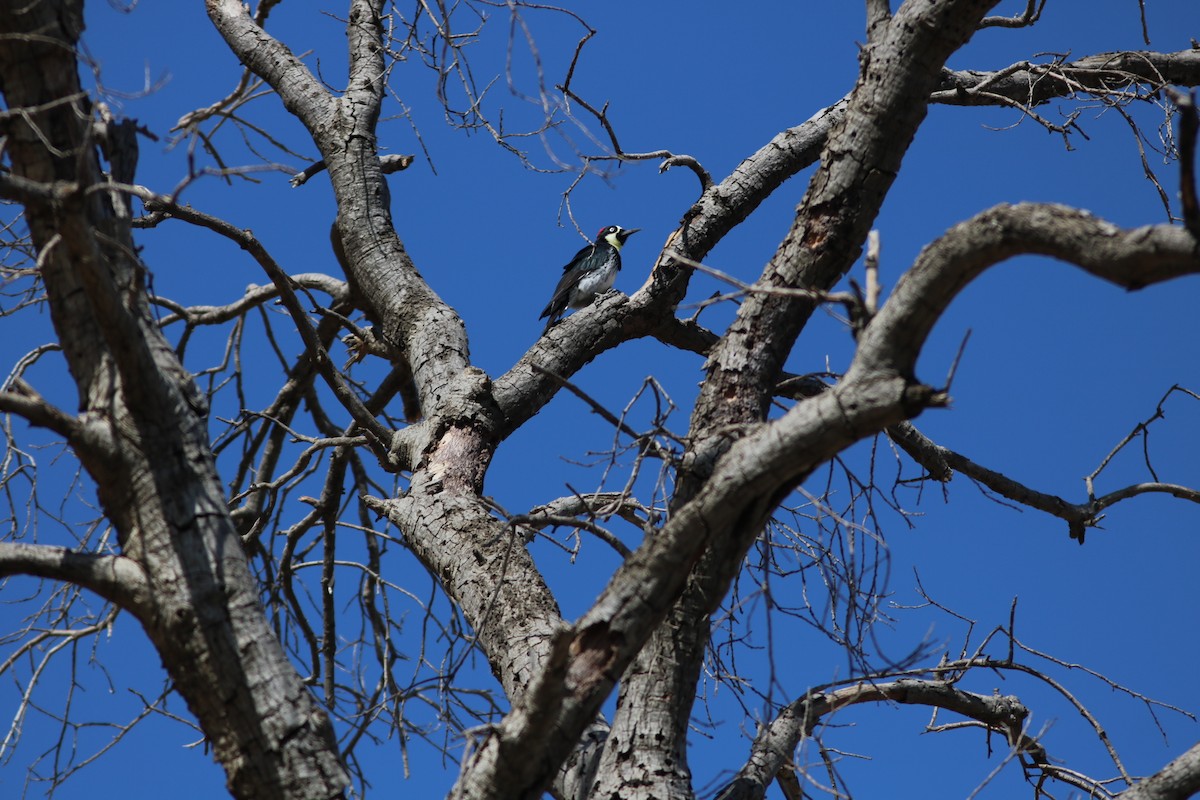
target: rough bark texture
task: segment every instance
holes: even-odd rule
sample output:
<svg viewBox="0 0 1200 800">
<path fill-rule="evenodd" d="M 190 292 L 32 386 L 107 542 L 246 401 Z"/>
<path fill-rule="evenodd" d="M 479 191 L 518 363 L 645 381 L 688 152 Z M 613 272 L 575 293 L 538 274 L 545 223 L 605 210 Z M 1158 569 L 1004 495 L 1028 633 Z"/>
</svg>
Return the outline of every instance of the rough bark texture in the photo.
<svg viewBox="0 0 1200 800">
<path fill-rule="evenodd" d="M 117 528 L 123 558 L 132 566 L 115 569 L 101 589 L 141 621 L 179 692 L 199 721 L 227 775 L 229 789 L 238 798 L 333 798 L 349 784 L 327 716 L 305 687 L 268 626 L 214 467 L 204 426 L 188 402 L 195 389 L 150 314 L 144 287 L 145 269 L 137 260 L 121 195 L 104 191 L 91 108 L 78 82 L 74 51 L 83 24 L 81 3 L 44 1 L 0 10 L 0 29 L 17 33 L 0 50 L 0 87 L 9 106 L 28 110 L 8 131 L 14 175 L 54 189 L 52 198 L 26 204 L 28 224 L 41 257 L 41 271 L 54 323 L 80 394 L 81 429 L 74 443 L 97 485 L 103 507 Z"/>
<path fill-rule="evenodd" d="M 1200 792 L 1200 743 L 1168 764 L 1163 769 L 1119 795 L 1124 800 L 1184 800 Z"/>
<path fill-rule="evenodd" d="M 1046 73 L 1030 66 L 996 73 L 948 72 L 945 61 L 975 33 L 995 0 L 909 0 L 892 14 L 887 2 L 868 2 L 868 38 L 856 87 L 844 99 L 772 138 L 721 182 L 707 182 L 660 253 L 649 281 L 631 297 L 615 295 L 567 317 L 494 381 L 472 364 L 464 321 L 426 284 L 396 230 L 375 134 L 389 71 L 383 0 L 351 0 L 348 15 L 349 72 L 343 92 L 334 92 L 262 24 L 272 3 L 253 13 L 236 0 L 206 0 L 209 17 L 237 59 L 275 91 L 318 148 L 338 205 L 334 241 L 347 283 L 284 274 L 251 234 L 133 186 L 115 191 L 97 153 L 128 152 L 129 127 L 98 127 L 78 81 L 74 47 L 82 26 L 79 2 L 42 0 L 0 11 L 0 30 L 18 32 L 0 47 L 0 85 L 10 109 L 7 146 L 14 172 L 0 176 L 0 190 L 25 204 L 56 331 L 79 392 L 78 416 L 47 407 L 23 386 L 0 392 L 0 409 L 65 435 L 93 477 L 122 544 L 120 556 L 0 543 L 0 573 L 54 577 L 90 588 L 138 616 L 202 727 L 238 798 L 330 798 L 342 795 L 349 781 L 328 719 L 271 631 L 243 549 L 263 535 L 265 490 L 242 495 L 234 524 L 199 413 L 202 402 L 150 312 L 123 191 L 138 193 L 149 210 L 203 225 L 244 247 L 270 275 L 277 295 L 292 314 L 308 349 L 270 409 L 280 424 L 269 436 L 259 469 L 273 477 L 285 425 L 319 374 L 353 419 L 341 437 L 316 514 L 324 519 L 325 566 L 332 571 L 339 495 L 356 446 L 404 478 L 402 491 L 380 498 L 377 483 L 360 481 L 361 507 L 394 522 L 408 548 L 461 612 L 512 707 L 502 721 L 477 732 L 452 798 L 541 798 L 548 789 L 571 800 L 694 797 L 686 738 L 711 620 L 766 522 L 798 483 L 854 443 L 887 430 L 943 481 L 954 465 L 999 488 L 999 478 L 924 439 L 906 421 L 947 398 L 917 379 L 914 366 L 928 333 L 958 292 L 987 268 L 1021 253 L 1050 255 L 1132 289 L 1200 271 L 1195 240 L 1183 227 L 1155 226 L 1128 232 L 1078 211 L 1039 203 L 996 207 L 957 225 L 925 250 L 882 308 L 863 314 L 852 366 L 835 385 L 781 386 L 783 367 L 819 300 L 854 264 L 931 102 L 960 105 L 1046 100 L 1080 91 L 1172 80 L 1200 84 L 1194 54 L 1100 55 Z M 708 357 L 667 518 L 649 523 L 643 544 L 627 555 L 591 608 L 573 624 L 566 623 L 515 522 L 506 524 L 482 492 L 495 449 L 597 356 L 637 337 L 652 337 Z M 1049 763 L 1022 731 L 1025 709 L 1016 699 L 967 693 L 939 674 L 937 679 L 878 681 L 805 694 L 765 725 L 721 799 L 762 797 L 818 720 L 849 704 L 895 702 L 944 708 L 974 719 L 1041 769 Z M 719 336 L 674 316 L 697 263 L 790 177 L 820 159 L 791 226 L 728 329 Z M 331 317 L 311 326 L 294 290 L 318 284 L 372 320 L 372 353 L 393 359 L 391 376 L 364 402 L 347 389 L 326 351 L 339 326 Z M 1196 791 L 1200 761 L 1193 750 L 1126 794 L 1130 797 L 1175 798 Z M 1006 487 L 996 490 L 1085 528 L 1100 510 Z M 327 699 L 335 696 L 336 637 L 331 576 L 322 602 L 328 625 L 321 640 Z M 408 388 L 410 424 L 394 434 L 375 418 L 391 396 Z M 620 692 L 611 729 L 598 711 L 619 681 Z M 131 184 L 132 167 L 109 155 L 110 173 Z M 780 395 L 796 402 L 768 421 L 767 406 Z M 381 569 L 375 552 L 363 593 L 370 594 Z"/>
<path fill-rule="evenodd" d="M 825 156 L 796 214 L 794 224 L 759 281 L 764 286 L 828 290 L 852 266 L 925 112 L 927 100 L 949 55 L 968 40 L 992 2 L 967 3 L 908 3 L 861 55 L 862 75 L 826 145 Z M 673 797 L 691 785 L 686 762 L 685 734 L 706 644 L 710 615 L 716 609 L 760 528 L 754 523 L 715 537 L 710 548 L 697 564 L 680 601 L 625 678 L 622 697 L 639 701 L 620 705 L 614 724 L 615 745 L 606 751 L 599 771 L 597 797 L 624 797 L 637 786 L 641 797 Z M 691 419 L 692 444 L 674 503 L 676 508 L 707 487 L 708 471 L 729 445 L 729 430 L 762 421 L 793 342 L 817 304 L 809 299 L 764 293 L 749 296 L 726 335 L 713 347 L 706 365 L 708 372 Z"/>
</svg>

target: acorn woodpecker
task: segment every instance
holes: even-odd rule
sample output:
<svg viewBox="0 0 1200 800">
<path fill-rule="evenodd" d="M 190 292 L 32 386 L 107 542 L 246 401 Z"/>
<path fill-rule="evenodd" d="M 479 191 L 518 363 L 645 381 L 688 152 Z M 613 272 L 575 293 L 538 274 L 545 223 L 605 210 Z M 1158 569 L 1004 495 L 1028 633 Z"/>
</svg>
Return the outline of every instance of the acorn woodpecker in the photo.
<svg viewBox="0 0 1200 800">
<path fill-rule="evenodd" d="M 600 230 L 594 243 L 583 247 L 563 268 L 563 275 L 557 285 L 550 301 L 538 319 L 549 317 L 545 331 L 560 321 L 567 307 L 580 308 L 587 306 L 598 296 L 611 288 L 621 267 L 620 252 L 626 240 L 641 229 L 626 229 L 613 225 Z"/>
</svg>

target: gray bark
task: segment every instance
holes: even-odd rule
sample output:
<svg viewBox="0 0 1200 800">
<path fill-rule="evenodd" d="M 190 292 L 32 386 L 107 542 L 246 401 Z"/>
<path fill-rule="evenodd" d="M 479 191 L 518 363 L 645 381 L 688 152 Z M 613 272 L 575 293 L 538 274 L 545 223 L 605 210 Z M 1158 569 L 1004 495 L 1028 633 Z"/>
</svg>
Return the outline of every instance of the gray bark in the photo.
<svg viewBox="0 0 1200 800">
<path fill-rule="evenodd" d="M 121 547 L 120 558 L 89 558 L 62 553 L 62 565 L 52 568 L 45 550 L 36 557 L 9 548 L 4 569 L 76 579 L 82 564 L 91 572 L 82 581 L 136 616 L 155 645 L 175 686 L 199 721 L 227 775 L 229 790 L 239 798 L 333 798 L 349 784 L 327 716 L 305 687 L 268 626 L 209 452 L 206 429 L 189 402 L 196 392 L 149 311 L 144 284 L 145 268 L 136 258 L 127 213 L 105 188 L 89 104 L 78 82 L 74 48 L 82 27 L 81 3 L 45 1 L 0 9 L 0 29 L 12 32 L 0 54 L 0 86 L 9 107 L 26 110 L 9 128 L 8 144 L 15 176 L 54 190 L 46 199 L 26 202 L 27 219 L 39 257 L 52 318 L 79 393 L 80 414 L 69 438 L 96 483 L 104 510 L 116 526 Z"/>
<path fill-rule="evenodd" d="M 474 740 L 452 798 L 539 798 L 547 788 L 569 798 L 693 797 L 686 752 L 688 723 L 712 616 L 765 522 L 794 487 L 851 444 L 889 429 L 950 467 L 967 463 L 927 443 L 905 421 L 947 398 L 917 379 L 914 365 L 930 329 L 960 289 L 989 267 L 1020 253 L 1049 254 L 1131 289 L 1200 271 L 1193 237 L 1166 225 L 1126 231 L 1071 209 L 1033 204 L 992 209 L 954 228 L 927 249 L 876 316 L 864 319 L 852 368 L 835 387 L 809 393 L 780 418 L 766 422 L 766 406 L 779 391 L 783 365 L 818 301 L 787 290 L 827 291 L 852 267 L 930 102 L 965 104 L 1028 100 L 1039 102 L 1087 87 L 1152 83 L 1164 75 L 1200 84 L 1192 53 L 1097 56 L 1074 63 L 1074 83 L 1025 68 L 990 74 L 947 72 L 945 60 L 975 32 L 994 0 L 910 0 L 892 15 L 888 2 L 868 2 L 869 34 L 858 85 L 848 97 L 774 137 L 722 181 L 707 183 L 660 254 L 647 285 L 630 297 L 614 296 L 569 316 L 494 381 L 472 365 L 464 322 L 425 282 L 394 227 L 375 134 L 387 74 L 381 0 L 351 0 L 349 11 L 350 66 L 343 93 L 335 94 L 236 0 L 206 0 L 210 18 L 238 60 L 273 88 L 319 149 L 338 204 L 334 241 L 349 287 L 345 300 L 366 312 L 421 418 L 394 435 L 373 418 L 380 404 L 351 397 L 325 350 L 337 326 L 308 330 L 299 306 L 293 310 L 310 352 L 278 402 L 284 422 L 318 374 L 341 399 L 385 468 L 408 476 L 406 492 L 362 501 L 399 527 L 407 545 L 465 616 L 513 710 Z M 0 543 L 0 573 L 50 576 L 90 588 L 138 617 L 210 741 L 237 798 L 336 798 L 349 783 L 328 720 L 271 632 L 199 418 L 195 390 L 150 313 L 123 196 L 100 171 L 97 131 L 78 81 L 73 49 L 81 27 L 79 2 L 45 0 L 0 11 L 0 29 L 23 32 L 0 49 L 0 85 L 10 108 L 30 109 L 8 131 L 14 173 L 0 177 L 4 194 L 25 202 L 55 325 L 81 398 L 78 416 L 52 409 L 21 385 L 0 396 L 0 408 L 63 434 L 92 474 L 122 543 L 119 557 Z M 515 529 L 499 520 L 481 493 L 495 448 L 549 402 L 569 378 L 608 349 L 647 335 L 708 356 L 670 516 L 617 570 L 592 608 L 569 625 Z M 691 268 L 789 178 L 821 158 L 789 231 L 727 332 L 719 338 L 673 316 L 693 273 Z M 897 682 L 806 695 L 765 726 L 724 798 L 761 797 L 816 717 L 859 702 L 911 702 L 952 709 L 1007 735 L 1021 748 L 1018 701 L 974 695 L 938 681 Z M 1131 797 L 1182 797 L 1200 773 L 1193 750 L 1127 794 Z M 247 234 L 194 215 L 191 220 L 231 237 L 258 258 L 286 303 L 296 304 L 289 280 Z M 1095 508 L 1065 508 L 1029 494 L 1014 498 L 1085 525 Z M 622 685 L 611 730 L 597 712 L 619 679 Z M 251 492 L 238 517 L 257 521 L 264 495 Z M 159 197 L 146 207 L 187 215 Z"/>
<path fill-rule="evenodd" d="M 1165 766 L 1158 772 L 1118 795 L 1123 800 L 1184 800 L 1200 793 L 1200 743 Z"/>
<path fill-rule="evenodd" d="M 824 158 L 801 203 L 791 230 L 760 278 L 761 286 L 829 289 L 852 266 L 926 110 L 926 101 L 951 53 L 967 41 L 993 2 L 967 3 L 907 3 L 863 52 L 861 78 L 826 146 Z M 691 785 L 686 762 L 686 731 L 708 635 L 709 620 L 761 529 L 756 523 L 719 534 L 695 567 L 682 597 L 626 678 L 621 699 L 638 700 L 620 705 L 614 723 L 615 746 L 606 750 L 598 775 L 597 797 L 677 797 Z M 817 304 L 811 300 L 765 293 L 753 295 L 739 308 L 738 319 L 712 350 L 706 363 L 707 375 L 691 418 L 692 443 L 674 502 L 677 509 L 708 488 L 708 472 L 729 446 L 731 427 L 761 423 L 793 343 Z M 903 57 L 918 52 L 922 58 Z"/>
</svg>

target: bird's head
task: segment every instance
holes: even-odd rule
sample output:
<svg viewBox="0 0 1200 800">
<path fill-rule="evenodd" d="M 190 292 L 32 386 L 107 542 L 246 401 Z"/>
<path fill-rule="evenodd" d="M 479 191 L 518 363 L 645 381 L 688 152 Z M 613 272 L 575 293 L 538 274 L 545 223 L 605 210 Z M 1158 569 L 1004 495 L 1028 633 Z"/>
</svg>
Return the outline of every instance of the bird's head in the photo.
<svg viewBox="0 0 1200 800">
<path fill-rule="evenodd" d="M 595 241 L 597 245 L 606 242 L 619 251 L 629 237 L 640 230 L 636 228 L 632 229 L 625 229 L 619 226 L 611 225 L 600 230 Z"/>
</svg>

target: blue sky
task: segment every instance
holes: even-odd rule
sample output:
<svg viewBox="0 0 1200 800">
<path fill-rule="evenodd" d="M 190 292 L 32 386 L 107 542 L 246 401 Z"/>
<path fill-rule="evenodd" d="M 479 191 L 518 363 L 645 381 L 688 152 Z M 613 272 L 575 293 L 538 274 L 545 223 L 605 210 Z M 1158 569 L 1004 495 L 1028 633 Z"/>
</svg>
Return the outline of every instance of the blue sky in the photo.
<svg viewBox="0 0 1200 800">
<path fill-rule="evenodd" d="M 1001 264 L 966 290 L 939 324 L 920 362 L 921 379 L 942 382 L 968 329 L 971 335 L 952 387 L 953 405 L 915 420 L 936 441 L 1041 490 L 1083 500 L 1083 479 L 1176 382 L 1198 391 L 1196 278 L 1129 294 L 1043 258 Z M 893 516 L 884 519 L 888 584 L 897 607 L 918 605 L 915 574 L 934 600 L 977 621 L 970 645 L 1001 623 L 1018 597 L 1017 634 L 1029 646 L 1092 669 L 1155 699 L 1197 713 L 1194 568 L 1200 555 L 1200 510 L 1172 498 L 1141 498 L 1115 508 L 1082 548 L 1068 538 L 1063 522 L 993 503 L 960 476 L 948 486 L 898 491 L 914 527 Z M 799 123 L 853 87 L 863 26 L 861 3 L 651 4 L 613 2 L 572 5 L 598 29 L 576 73 L 576 91 L 608 108 L 626 150 L 691 153 L 718 179 L 782 128 Z M 383 123 L 380 142 L 392 153 L 418 153 L 414 167 L 391 178 L 396 226 L 422 274 L 467 322 L 475 363 L 496 376 L 540 336 L 538 314 L 580 238 L 559 213 L 571 175 L 532 173 L 483 135 L 447 130 L 432 91 L 432 74 L 412 61 L 398 68 L 394 82 L 429 152 L 428 161 L 405 118 Z M 1129 127 L 1116 113 L 1084 109 L 1072 148 L 1011 110 L 932 108 L 879 219 L 885 288 L 944 229 L 996 203 L 1036 200 L 1079 206 L 1124 226 L 1163 222 L 1166 213 L 1143 173 Z M 240 72 L 197 4 L 142 3 L 128 13 L 92 0 L 85 40 L 113 104 L 161 136 L 143 144 L 138 180 L 156 190 L 170 191 L 187 171 L 185 148 L 166 149 L 168 130 L 181 115 L 225 96 Z M 871 758 L 845 766 L 857 796 L 893 796 L 898 781 L 932 798 L 966 797 L 1000 761 L 977 730 L 921 735 L 929 714 L 913 708 L 869 708 L 837 716 L 826 744 Z M 574 398 L 564 393 L 500 449 L 488 479 L 487 492 L 513 513 L 602 480 L 590 453 L 610 448 L 613 433 Z M 334 201 L 322 176 L 295 190 L 280 172 L 263 172 L 259 184 L 198 180 L 182 199 L 254 231 L 289 272 L 339 272 L 327 245 Z M 219 797 L 224 778 L 184 725 L 153 719 L 63 788 L 58 797 L 184 798 Z M 609 223 L 644 229 L 629 242 L 617 288 L 630 293 L 644 282 L 658 247 L 696 196 L 696 180 L 684 169 L 662 175 L 647 161 L 581 184 L 571 197 L 572 212 L 588 234 Z M 994 69 L 1049 51 L 1077 55 L 1143 47 L 1135 0 L 1051 1 L 1037 28 L 985 31 L 951 61 L 953 68 Z M 236 247 L 177 224 L 139 236 L 159 294 L 192 303 L 226 303 L 265 278 Z M 1158 713 L 1168 740 L 1164 745 L 1144 707 L 1075 669 L 1053 672 L 1096 712 L 1133 773 L 1149 773 L 1197 741 L 1200 726 L 1170 712 Z M 163 686 L 157 658 L 129 620 L 122 620 L 95 647 L 108 675 L 81 655 L 74 711 L 85 718 L 125 718 L 138 706 L 128 687 L 155 696 Z M 701 371 L 701 360 L 646 341 L 604 354 L 577 377 L 578 384 L 611 408 L 622 408 L 651 374 L 680 408 L 670 420 L 681 434 Z M 751 640 L 775 653 L 776 697 L 846 676 L 845 657 L 808 626 L 782 621 L 769 629 L 750 603 Z M 1049 725 L 1046 747 L 1086 772 L 1112 773 L 1071 706 L 1030 682 L 981 674 L 965 688 L 1019 694 L 1034 711 L 1034 729 Z M 786 232 L 808 172 L 796 177 L 710 254 L 706 263 L 751 282 Z M 284 3 L 268 26 L 335 86 L 343 81 L 346 46 L 339 23 L 307 3 Z M 694 765 L 698 787 L 737 766 L 745 751 L 743 703 L 756 710 L 759 700 L 709 686 L 708 706 L 720 726 L 697 725 Z M 1149 438 L 1154 467 L 1163 481 L 1199 486 L 1200 403 L 1176 394 Z M 362 753 L 375 797 L 403 791 L 422 797 L 444 794 L 456 772 L 427 746 L 412 742 L 412 778 L 404 782 L 395 740 Z M 616 563 L 610 552 L 588 540 L 574 563 L 551 545 L 534 546 L 568 618 L 585 610 Z M 960 649 L 967 625 L 930 609 L 895 609 L 896 624 L 877 632 L 883 655 L 897 658 L 924 641 Z M 796 373 L 843 369 L 853 342 L 836 318 L 818 314 L 788 363 Z M 1200 33 L 1200 6 L 1189 0 L 1146 3 L 1152 50 L 1179 51 Z M 558 81 L 582 29 L 548 13 L 530 18 L 549 82 Z M 44 716 L 32 715 L 15 755 L 0 764 L 0 794 L 15 794 L 25 781 L 25 766 L 52 744 L 57 728 Z M 472 51 L 481 84 L 503 71 L 507 26 L 499 11 Z M 302 130 L 265 97 L 248 112 L 301 155 L 314 156 Z M 1123 453 L 1096 482 L 1099 493 L 1149 478 L 1138 445 Z M 49 337 L 47 317 L 24 316 L 21 331 L 3 340 L 8 361 Z M 530 107 L 508 93 L 501 78 L 488 97 L 514 126 L 531 117 Z M 71 408 L 73 389 L 50 364 L 35 374 L 39 390 Z M 1011 766 L 979 796 L 1005 797 L 1021 791 L 1019 769 Z M 217 359 L 218 339 L 200 337 L 187 354 L 195 371 Z M 96 516 L 86 487 L 64 509 L 72 522 Z M 1149 162 L 1173 196 L 1176 170 L 1150 151 Z M 20 697 L 11 679 L 0 682 L 0 720 Z M 235 164 L 256 163 L 233 135 L 221 144 Z M 878 444 L 878 470 L 887 479 L 898 469 L 886 443 Z M 1161 111 L 1133 110 L 1151 138 L 1162 122 Z M 697 276 L 689 300 L 702 300 L 721 286 Z M 520 89 L 534 92 L 528 58 L 517 58 Z M 428 586 L 397 558 L 395 580 Z M 731 311 L 717 306 L 700 319 L 718 329 Z M 3 631 L 27 610 L 0 606 Z M 46 690 L 42 705 L 61 712 L 63 692 Z M 63 687 L 70 676 L 57 666 L 43 685 Z M 33 584 L 12 581 L 3 598 L 21 597 Z M 43 502 L 57 509 L 56 482 L 42 487 Z M 865 470 L 869 442 L 846 457 Z M 797 602 L 797 586 L 778 584 L 771 591 Z M 63 541 L 57 525 L 45 524 L 41 541 Z M 277 385 L 268 379 L 251 405 L 271 397 Z M 1063 100 L 1045 109 L 1050 117 L 1077 107 Z M 107 734 L 86 732 L 84 752 Z M 749 661 L 747 671 L 766 675 L 765 663 Z M 531 158 L 549 163 L 531 140 Z"/>
</svg>

